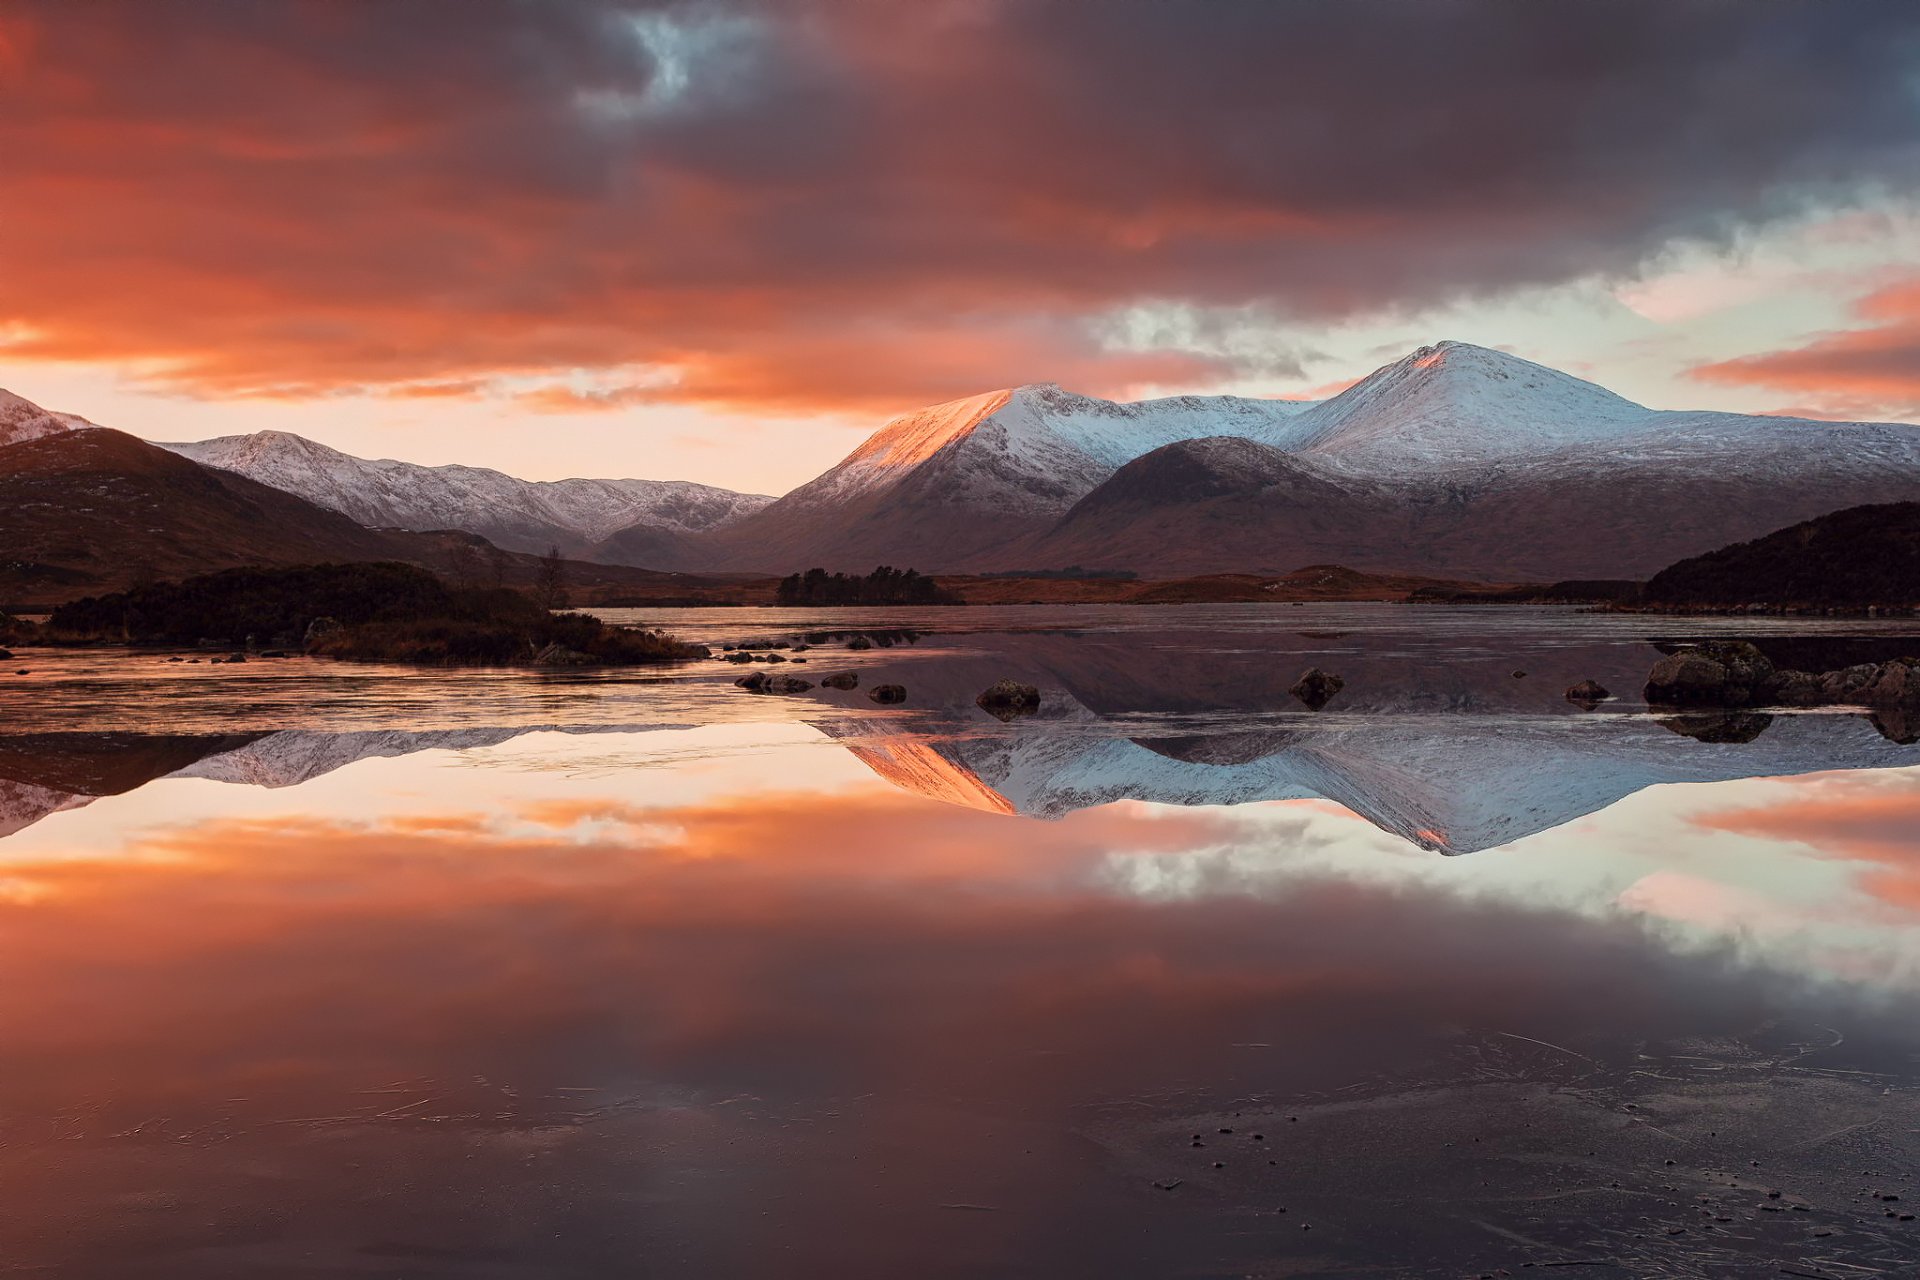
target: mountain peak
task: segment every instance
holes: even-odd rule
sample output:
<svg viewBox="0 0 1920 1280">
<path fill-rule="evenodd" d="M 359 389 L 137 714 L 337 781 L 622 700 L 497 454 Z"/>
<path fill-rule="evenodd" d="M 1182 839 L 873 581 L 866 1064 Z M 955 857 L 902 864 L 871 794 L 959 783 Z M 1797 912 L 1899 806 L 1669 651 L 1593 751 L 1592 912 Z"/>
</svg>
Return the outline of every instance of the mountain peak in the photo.
<svg viewBox="0 0 1920 1280">
<path fill-rule="evenodd" d="M 1428 464 L 1492 460 L 1505 456 L 1541 453 L 1646 429 L 1652 412 L 1595 384 L 1509 353 L 1449 339 L 1422 347 L 1377 370 L 1337 396 L 1302 413 L 1301 420 L 1312 431 L 1307 447 L 1313 452 L 1365 459 Z"/>
</svg>

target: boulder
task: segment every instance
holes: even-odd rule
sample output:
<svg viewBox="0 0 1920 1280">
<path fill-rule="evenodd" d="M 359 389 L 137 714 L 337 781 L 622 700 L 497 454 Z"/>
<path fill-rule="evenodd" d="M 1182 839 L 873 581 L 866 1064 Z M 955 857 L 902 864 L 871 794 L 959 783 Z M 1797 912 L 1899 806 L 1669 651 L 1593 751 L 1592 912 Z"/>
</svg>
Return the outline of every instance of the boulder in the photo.
<svg viewBox="0 0 1920 1280">
<path fill-rule="evenodd" d="M 1608 699 L 1612 696 L 1606 688 L 1594 680 L 1586 679 L 1566 689 L 1564 696 L 1567 701 L 1591 708 Z"/>
<path fill-rule="evenodd" d="M 851 690 L 857 687 L 858 683 L 857 674 L 852 672 L 843 672 L 823 677 L 820 683 L 822 687 L 840 690 Z"/>
<path fill-rule="evenodd" d="M 1764 700 L 1776 673 L 1771 661 L 1749 642 L 1729 641 L 1685 647 L 1661 659 L 1650 672 L 1644 691 L 1646 702 L 1657 705 L 1737 707 Z"/>
<path fill-rule="evenodd" d="M 229 664 L 234 664 L 245 663 L 249 660 L 244 652 L 235 652 L 228 655 L 225 661 Z"/>
<path fill-rule="evenodd" d="M 14 660 L 15 656 L 13 652 L 3 647 L 0 647 L 0 661 Z"/>
<path fill-rule="evenodd" d="M 1786 670 L 1776 672 L 1774 677 L 1764 689 L 1762 701 L 1778 706 L 1815 706 L 1824 701 L 1820 677 L 1804 671 Z"/>
<path fill-rule="evenodd" d="M 769 692 L 780 694 L 796 694 L 811 690 L 814 685 L 809 681 L 793 676 L 784 675 L 771 678 L 767 686 Z"/>
<path fill-rule="evenodd" d="M 1040 693 L 1037 687 L 1008 679 L 1002 679 L 976 696 L 976 705 L 1003 721 L 1034 714 L 1040 707 Z"/>
<path fill-rule="evenodd" d="M 1775 669 L 1773 662 L 1753 644 L 1743 641 L 1719 641 L 1699 646 L 1700 652 L 1711 659 L 1719 662 L 1727 669 L 1729 683 L 1750 689 L 1760 689 L 1773 676 Z"/>
<path fill-rule="evenodd" d="M 765 663 L 769 664 L 784 663 L 789 660 L 778 653 L 770 652 L 763 655 L 760 660 Z"/>
<path fill-rule="evenodd" d="M 1316 667 L 1306 670 L 1290 689 L 1290 693 L 1311 709 L 1317 711 L 1329 703 L 1344 687 L 1344 678 Z"/>
<path fill-rule="evenodd" d="M 885 684 L 874 687 L 868 695 L 875 702 L 881 704 L 897 704 L 905 701 L 907 692 L 903 686 L 895 684 Z"/>
<path fill-rule="evenodd" d="M 1876 705 L 1896 706 L 1920 703 L 1920 665 L 1910 659 L 1898 659 L 1881 665 L 1873 681 L 1864 691 L 1867 701 Z"/>
<path fill-rule="evenodd" d="M 750 663 L 754 661 L 754 655 L 745 651 L 735 651 L 723 654 L 725 661 L 739 664 Z"/>
<path fill-rule="evenodd" d="M 1723 665 L 1693 651 L 1683 651 L 1663 658 L 1651 669 L 1644 691 L 1647 702 L 1668 705 L 1706 705 L 1723 704 L 1730 700 L 1727 670 Z"/>
<path fill-rule="evenodd" d="M 861 651 L 870 650 L 873 646 L 871 640 L 864 636 L 856 636 L 847 642 L 846 649 L 854 651 Z"/>
<path fill-rule="evenodd" d="M 734 685 L 750 692 L 761 692 L 765 691 L 771 679 L 767 673 L 756 671 L 735 679 Z"/>
<path fill-rule="evenodd" d="M 1827 702 L 1862 701 L 1863 693 L 1880 678 L 1880 668 L 1877 664 L 1865 663 L 1827 672 L 1819 677 L 1821 698 Z"/>
</svg>

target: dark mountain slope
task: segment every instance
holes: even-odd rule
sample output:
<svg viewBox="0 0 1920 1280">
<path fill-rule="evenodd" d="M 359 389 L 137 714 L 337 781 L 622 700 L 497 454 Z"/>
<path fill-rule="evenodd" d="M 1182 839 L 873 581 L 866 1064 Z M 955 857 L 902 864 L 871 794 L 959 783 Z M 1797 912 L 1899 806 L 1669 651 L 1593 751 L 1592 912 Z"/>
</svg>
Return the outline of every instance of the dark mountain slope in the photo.
<svg viewBox="0 0 1920 1280">
<path fill-rule="evenodd" d="M 1374 490 L 1343 483 L 1315 461 L 1243 438 L 1211 437 L 1166 445 L 1126 464 L 1069 510 L 1053 527 L 1009 553 L 1021 565 L 1079 564 L 1137 569 L 1156 575 L 1263 570 L 1283 572 L 1306 564 L 1334 560 L 1374 569 L 1412 562 L 1404 551 L 1405 513 Z"/>
<path fill-rule="evenodd" d="M 473 534 L 369 529 L 334 511 L 231 472 L 210 468 L 115 430 L 95 428 L 60 432 L 0 448 L 0 599 L 16 604 L 50 604 L 151 579 L 174 579 L 229 567 L 298 565 L 320 562 L 402 561 L 461 581 L 530 585 L 537 575 L 537 557 L 500 551 Z M 688 581 L 642 570 L 569 563 L 568 575 L 575 588 L 648 588 Z"/>
<path fill-rule="evenodd" d="M 1851 507 L 1673 564 L 1650 579 L 1644 596 L 1650 603 L 1724 605 L 1760 602 L 1827 606 L 1910 605 L 1920 602 L 1920 501 Z"/>
<path fill-rule="evenodd" d="M 1857 466 L 1858 458 L 1828 459 L 1810 442 L 1797 469 L 1673 466 L 1656 452 L 1622 451 L 1609 458 L 1587 446 L 1574 455 L 1406 479 L 1352 471 L 1312 454 L 1291 454 L 1242 441 L 1182 441 L 1134 460 L 1083 498 L 1050 529 L 1019 547 L 1020 565 L 1084 564 L 1163 575 L 1285 569 L 1329 560 L 1363 569 L 1501 581 L 1638 577 L 1655 573 L 1675 559 L 1777 529 L 1783 520 L 1810 518 L 1860 501 L 1920 498 L 1920 473 L 1889 456 L 1884 467 Z"/>
</svg>

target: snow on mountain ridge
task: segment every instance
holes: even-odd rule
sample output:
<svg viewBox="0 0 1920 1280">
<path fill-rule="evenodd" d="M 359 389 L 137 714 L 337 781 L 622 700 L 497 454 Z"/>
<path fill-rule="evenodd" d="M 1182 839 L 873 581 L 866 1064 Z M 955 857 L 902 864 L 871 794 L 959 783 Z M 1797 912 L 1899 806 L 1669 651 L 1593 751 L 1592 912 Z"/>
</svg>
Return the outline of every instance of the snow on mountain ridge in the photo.
<svg viewBox="0 0 1920 1280">
<path fill-rule="evenodd" d="M 1444 341 L 1418 349 L 1301 414 L 1301 452 L 1335 456 L 1353 466 L 1412 466 L 1485 461 L 1540 453 L 1573 445 L 1610 441 L 1646 430 L 1657 413 L 1597 385 L 1519 357 L 1466 343 Z"/>
<path fill-rule="evenodd" d="M 94 428 L 97 424 L 77 415 L 50 411 L 9 391 L 0 388 L 0 447 L 59 434 L 72 430 Z"/>
<path fill-rule="evenodd" d="M 1052 383 L 1023 385 L 934 406 L 891 420 L 828 472 L 795 492 L 808 504 L 837 502 L 887 487 L 915 468 L 940 460 L 956 466 L 964 453 L 978 454 L 976 472 L 989 469 L 1049 477 L 1068 498 L 1082 494 L 1123 464 L 1170 443 L 1228 434 L 1284 447 L 1300 438 L 1295 424 L 1312 402 L 1187 395 L 1133 402 L 1115 402 L 1069 392 Z"/>
<path fill-rule="evenodd" d="M 419 530 L 458 528 L 480 533 L 516 550 L 544 550 L 546 540 L 594 542 L 640 523 L 651 523 L 679 533 L 701 532 L 732 521 L 771 502 L 772 498 L 681 481 L 573 479 L 529 482 L 492 469 L 460 465 L 427 466 L 388 459 L 362 459 L 288 432 L 265 432 L 160 446 L 207 465 L 235 472 L 343 513 L 365 525 Z"/>
</svg>

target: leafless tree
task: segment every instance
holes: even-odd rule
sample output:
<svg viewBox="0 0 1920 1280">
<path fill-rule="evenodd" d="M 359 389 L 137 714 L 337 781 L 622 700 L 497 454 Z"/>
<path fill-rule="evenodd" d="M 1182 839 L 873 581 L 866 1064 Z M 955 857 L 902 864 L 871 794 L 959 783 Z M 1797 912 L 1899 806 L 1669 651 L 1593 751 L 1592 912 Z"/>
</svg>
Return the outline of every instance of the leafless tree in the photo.
<svg viewBox="0 0 1920 1280">
<path fill-rule="evenodd" d="M 535 578 L 535 594 L 542 607 L 551 610 L 564 609 L 568 602 L 568 576 L 566 564 L 557 546 L 550 546 L 546 554 L 540 558 Z"/>
</svg>

